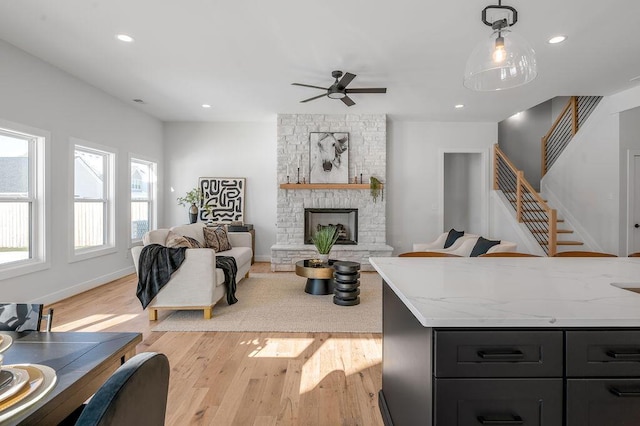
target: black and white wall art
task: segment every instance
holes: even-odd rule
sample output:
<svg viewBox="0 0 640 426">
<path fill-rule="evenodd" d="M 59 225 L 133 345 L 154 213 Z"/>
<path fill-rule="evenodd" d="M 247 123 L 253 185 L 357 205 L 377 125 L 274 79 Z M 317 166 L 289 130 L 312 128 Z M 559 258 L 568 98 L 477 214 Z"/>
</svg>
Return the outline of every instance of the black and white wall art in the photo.
<svg viewBox="0 0 640 426">
<path fill-rule="evenodd" d="M 199 187 L 202 192 L 203 198 L 200 208 L 200 221 L 212 221 L 216 223 L 233 222 L 244 222 L 245 198 L 245 194 L 246 178 L 227 178 L 201 177 L 199 180 Z"/>
<path fill-rule="evenodd" d="M 310 174 L 309 179 L 310 183 L 348 183 L 349 179 L 348 164 L 348 148 L 349 134 L 345 132 L 312 132 L 309 137 L 310 157 Z"/>
</svg>

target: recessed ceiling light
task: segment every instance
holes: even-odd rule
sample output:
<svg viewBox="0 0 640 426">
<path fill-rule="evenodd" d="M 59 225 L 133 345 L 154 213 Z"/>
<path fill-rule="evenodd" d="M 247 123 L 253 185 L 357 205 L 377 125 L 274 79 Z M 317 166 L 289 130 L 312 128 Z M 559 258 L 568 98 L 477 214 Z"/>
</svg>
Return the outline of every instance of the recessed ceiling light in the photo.
<svg viewBox="0 0 640 426">
<path fill-rule="evenodd" d="M 463 104 L 458 104 L 454 106 L 457 110 L 458 109 L 464 108 L 465 105 Z"/>
<path fill-rule="evenodd" d="M 202 104 L 202 108 L 211 108 L 211 105 L 207 104 Z"/>
<path fill-rule="evenodd" d="M 512 115 L 510 118 L 516 119 L 521 117 L 523 113 L 522 111 L 520 112 L 518 112 Z"/>
<path fill-rule="evenodd" d="M 131 36 L 124 34 L 119 34 L 115 37 L 119 40 L 123 42 L 130 43 L 134 41 L 134 40 Z"/>
<path fill-rule="evenodd" d="M 567 38 L 567 36 L 563 35 L 559 35 L 551 38 L 548 41 L 549 44 L 557 44 L 562 42 L 566 40 Z"/>
</svg>

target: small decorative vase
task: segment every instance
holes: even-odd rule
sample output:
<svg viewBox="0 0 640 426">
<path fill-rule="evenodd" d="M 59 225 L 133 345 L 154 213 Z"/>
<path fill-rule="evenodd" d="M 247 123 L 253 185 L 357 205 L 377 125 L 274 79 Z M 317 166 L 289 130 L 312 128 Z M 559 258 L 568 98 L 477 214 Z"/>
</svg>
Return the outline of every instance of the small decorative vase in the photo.
<svg viewBox="0 0 640 426">
<path fill-rule="evenodd" d="M 198 214 L 198 210 L 197 206 L 193 203 L 192 203 L 189 209 L 189 216 L 190 222 L 191 224 L 196 223 Z"/>
<path fill-rule="evenodd" d="M 320 254 L 319 252 L 318 257 L 318 259 L 322 261 L 323 264 L 327 264 L 329 259 L 329 254 Z"/>
</svg>

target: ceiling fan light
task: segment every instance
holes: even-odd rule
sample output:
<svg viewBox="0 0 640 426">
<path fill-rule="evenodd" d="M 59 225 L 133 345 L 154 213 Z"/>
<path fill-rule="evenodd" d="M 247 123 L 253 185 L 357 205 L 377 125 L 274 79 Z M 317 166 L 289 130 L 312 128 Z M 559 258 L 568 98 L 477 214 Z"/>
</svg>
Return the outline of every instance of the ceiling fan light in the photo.
<svg viewBox="0 0 640 426">
<path fill-rule="evenodd" d="M 528 83 L 537 77 L 537 68 L 535 52 L 525 39 L 513 32 L 508 28 L 503 28 L 493 32 L 490 37 L 480 42 L 472 52 L 466 64 L 463 83 L 465 87 L 477 91 L 497 91 L 517 87 Z"/>
<path fill-rule="evenodd" d="M 336 91 L 334 92 L 330 92 L 326 95 L 330 98 L 333 99 L 341 99 L 345 97 L 346 95 L 346 93 Z"/>
</svg>

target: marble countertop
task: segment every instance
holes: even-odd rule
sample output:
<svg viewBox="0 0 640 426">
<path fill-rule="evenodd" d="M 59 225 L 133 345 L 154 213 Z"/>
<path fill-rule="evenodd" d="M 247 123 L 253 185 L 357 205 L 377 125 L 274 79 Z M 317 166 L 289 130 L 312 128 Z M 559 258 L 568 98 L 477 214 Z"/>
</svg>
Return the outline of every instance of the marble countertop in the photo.
<svg viewBox="0 0 640 426">
<path fill-rule="evenodd" d="M 375 257 L 370 259 L 371 264 L 421 323 L 424 327 L 640 327 L 640 294 L 619 287 L 640 288 L 640 258 L 417 258 Z"/>
</svg>

